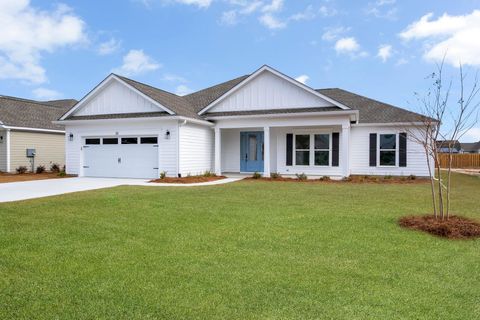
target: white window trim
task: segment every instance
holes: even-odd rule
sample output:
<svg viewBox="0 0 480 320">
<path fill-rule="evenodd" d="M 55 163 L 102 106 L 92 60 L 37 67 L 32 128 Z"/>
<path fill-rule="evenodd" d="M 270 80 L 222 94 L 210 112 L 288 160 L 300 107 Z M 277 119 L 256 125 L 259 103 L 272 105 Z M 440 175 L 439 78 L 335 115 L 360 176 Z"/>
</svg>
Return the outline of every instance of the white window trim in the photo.
<svg viewBox="0 0 480 320">
<path fill-rule="evenodd" d="M 377 134 L 377 148 L 376 152 L 377 162 L 377 167 L 382 168 L 398 168 L 399 166 L 399 133 L 395 132 L 382 132 Z M 396 142 L 395 149 L 381 149 L 380 146 L 380 136 L 383 135 L 389 135 L 391 134 L 395 135 L 395 140 Z M 395 151 L 395 165 L 381 165 L 380 162 L 380 150 L 385 151 Z"/>
<path fill-rule="evenodd" d="M 293 156 L 292 154 L 293 160 L 293 167 L 300 168 L 328 168 L 332 167 L 332 131 L 322 130 L 324 131 L 299 131 L 293 133 Z M 329 135 L 329 165 L 315 165 L 315 151 L 328 151 L 325 149 L 315 149 L 315 135 L 319 135 L 321 134 L 325 134 Z M 296 135 L 309 135 L 310 139 L 309 149 L 296 149 Z M 297 165 L 296 160 L 296 151 L 309 151 L 309 165 Z"/>
</svg>

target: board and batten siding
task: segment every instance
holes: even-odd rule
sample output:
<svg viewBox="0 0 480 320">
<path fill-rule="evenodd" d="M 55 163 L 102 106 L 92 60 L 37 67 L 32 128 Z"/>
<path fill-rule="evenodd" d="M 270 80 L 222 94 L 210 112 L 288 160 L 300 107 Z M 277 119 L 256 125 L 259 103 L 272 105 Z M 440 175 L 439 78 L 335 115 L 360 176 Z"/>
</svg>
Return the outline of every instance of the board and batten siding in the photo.
<svg viewBox="0 0 480 320">
<path fill-rule="evenodd" d="M 429 176 L 426 156 L 423 147 L 419 144 L 413 141 L 407 136 L 407 167 L 398 167 L 398 144 L 397 147 L 397 166 L 393 167 L 379 166 L 379 165 L 372 167 L 369 164 L 369 139 L 370 133 L 382 134 L 386 134 L 390 133 L 397 134 L 401 132 L 405 132 L 405 128 L 384 126 L 374 126 L 370 127 L 364 126 L 352 126 L 350 138 L 350 171 L 352 175 L 381 175 L 404 176 L 413 175 L 421 177 Z"/>
<path fill-rule="evenodd" d="M 7 170 L 7 131 L 5 130 L 0 130 L 0 136 L 3 137 L 2 141 L 0 141 L 0 172 L 6 172 Z"/>
<path fill-rule="evenodd" d="M 188 123 L 187 124 L 179 126 L 179 147 L 180 155 L 179 160 L 180 172 L 182 176 L 189 175 L 199 175 L 207 171 L 213 171 L 214 153 L 214 131 L 211 127 Z"/>
<path fill-rule="evenodd" d="M 48 171 L 54 162 L 62 167 L 65 163 L 65 156 L 64 133 L 58 133 L 33 132 L 25 131 L 16 131 L 12 130 L 10 133 L 10 138 L 11 160 L 10 171 L 13 172 L 20 166 L 26 166 L 30 171 L 31 167 L 31 159 L 26 157 L 26 149 L 36 149 L 36 154 L 34 160 L 34 169 L 40 165 L 44 166 Z"/>
<path fill-rule="evenodd" d="M 113 79 L 95 95 L 88 100 L 87 104 L 74 113 L 74 115 L 79 116 L 91 115 L 114 114 L 148 112 L 158 112 L 163 110 L 127 86 L 116 79 Z"/>
<path fill-rule="evenodd" d="M 208 112 L 225 112 L 234 111 L 257 110 L 296 108 L 321 107 L 332 106 L 331 103 L 313 94 L 298 86 L 267 71 L 265 71 L 217 104 L 212 107 Z"/>
<path fill-rule="evenodd" d="M 174 120 L 135 119 L 126 121 L 92 121 L 87 123 L 66 125 L 66 137 L 65 141 L 66 147 L 66 169 L 68 174 L 83 175 L 83 154 L 82 149 L 85 137 L 103 137 L 130 136 L 134 137 L 143 136 L 158 136 L 159 154 L 159 173 L 165 171 L 168 176 L 176 176 L 178 172 L 177 167 L 177 152 L 178 122 Z M 74 136 L 73 141 L 69 141 L 68 136 L 71 132 Z M 170 132 L 169 139 L 166 138 L 166 131 Z"/>
</svg>

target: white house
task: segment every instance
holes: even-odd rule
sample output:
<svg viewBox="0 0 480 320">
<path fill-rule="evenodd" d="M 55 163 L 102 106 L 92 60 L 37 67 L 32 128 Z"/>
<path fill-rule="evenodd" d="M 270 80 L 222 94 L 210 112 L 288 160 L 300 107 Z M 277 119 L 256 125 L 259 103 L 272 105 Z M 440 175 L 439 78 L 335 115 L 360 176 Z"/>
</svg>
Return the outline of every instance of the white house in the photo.
<svg viewBox="0 0 480 320">
<path fill-rule="evenodd" d="M 80 176 L 154 178 L 164 171 L 170 176 L 196 175 L 209 170 L 219 174 L 232 173 L 259 172 L 268 177 L 273 171 L 284 175 L 300 173 L 315 176 L 345 177 L 351 175 L 405 175 L 428 176 L 427 159 L 421 146 L 410 139 L 405 132 L 422 129 L 421 115 L 340 89 L 313 89 L 265 65 L 253 73 L 182 97 L 112 73 L 57 121 L 66 127 L 66 173 Z"/>
</svg>

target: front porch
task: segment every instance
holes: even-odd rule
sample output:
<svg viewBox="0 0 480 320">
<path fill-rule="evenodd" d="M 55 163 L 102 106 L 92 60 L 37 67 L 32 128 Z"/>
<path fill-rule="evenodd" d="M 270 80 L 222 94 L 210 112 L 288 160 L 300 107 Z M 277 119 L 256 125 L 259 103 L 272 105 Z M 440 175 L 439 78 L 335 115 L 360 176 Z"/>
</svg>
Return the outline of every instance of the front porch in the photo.
<svg viewBox="0 0 480 320">
<path fill-rule="evenodd" d="M 229 127 L 225 124 L 217 123 L 215 130 L 215 173 L 219 175 L 224 174 L 235 174 L 250 175 L 256 172 L 261 173 L 264 177 L 268 177 L 274 172 L 286 176 L 304 173 L 310 177 L 328 176 L 334 178 L 350 176 L 349 159 L 350 122 L 337 124 L 286 126 L 259 126 Z"/>
</svg>

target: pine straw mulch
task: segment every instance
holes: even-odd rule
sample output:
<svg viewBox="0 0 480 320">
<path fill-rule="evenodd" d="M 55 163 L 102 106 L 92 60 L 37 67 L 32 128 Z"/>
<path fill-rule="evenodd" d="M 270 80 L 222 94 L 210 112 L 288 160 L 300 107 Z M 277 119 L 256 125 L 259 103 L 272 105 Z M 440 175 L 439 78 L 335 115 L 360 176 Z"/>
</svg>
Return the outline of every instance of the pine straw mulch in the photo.
<svg viewBox="0 0 480 320">
<path fill-rule="evenodd" d="M 424 178 L 398 177 L 386 177 L 364 176 L 350 176 L 348 179 L 337 180 L 326 178 L 309 179 L 303 180 L 297 178 L 285 177 L 270 178 L 262 177 L 258 178 L 248 177 L 243 180 L 249 180 L 285 182 L 293 182 L 316 183 L 362 183 L 385 184 L 424 184 L 430 181 Z"/>
<path fill-rule="evenodd" d="M 41 174 L 31 173 L 18 174 L 6 173 L 0 172 L 0 183 L 19 182 L 39 180 L 54 179 L 74 177 L 73 175 L 60 175 L 57 173 L 46 172 Z"/>
<path fill-rule="evenodd" d="M 402 217 L 399 221 L 399 225 L 405 228 L 422 231 L 429 233 L 436 236 L 451 239 L 470 239 L 480 237 L 480 223 L 470 219 L 458 216 L 452 216 L 447 220 L 435 219 L 434 216 L 428 215 L 426 216 L 412 216 Z"/>
<path fill-rule="evenodd" d="M 166 177 L 162 179 L 155 179 L 150 181 L 150 182 L 155 183 L 178 183 L 183 184 L 198 183 L 215 181 L 227 178 L 224 176 L 187 176 L 185 177 L 178 178 L 174 177 Z"/>
</svg>

